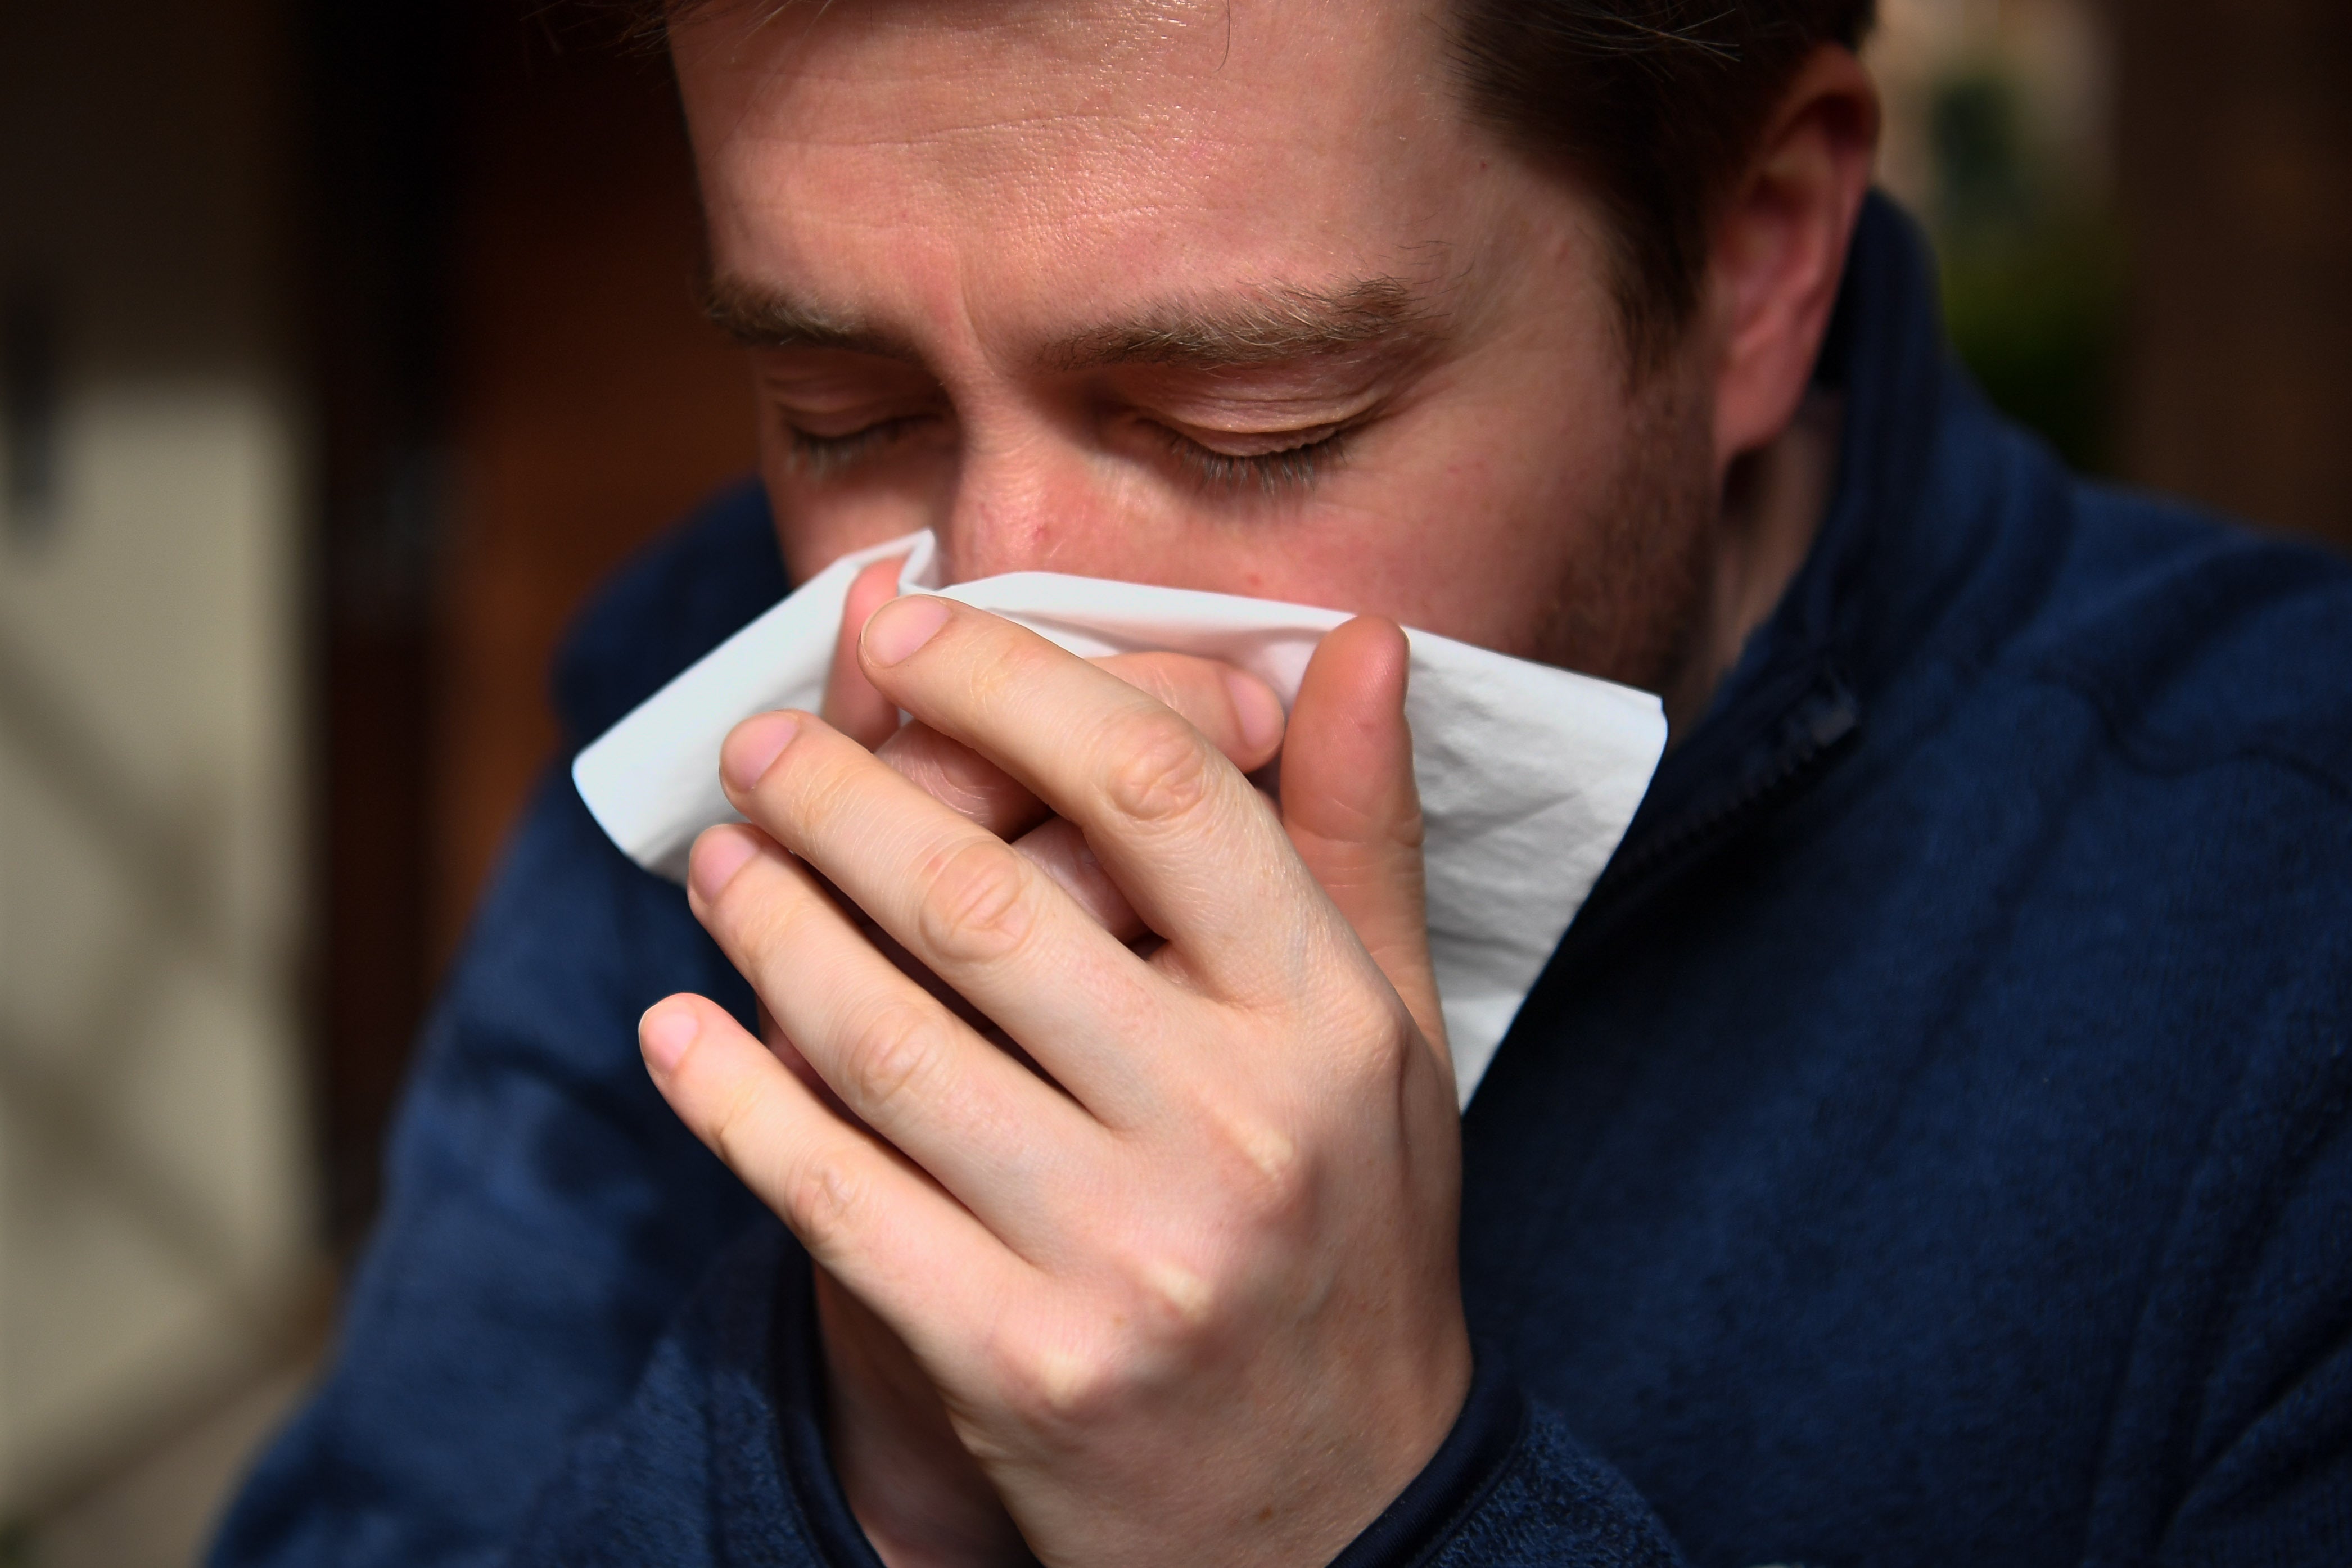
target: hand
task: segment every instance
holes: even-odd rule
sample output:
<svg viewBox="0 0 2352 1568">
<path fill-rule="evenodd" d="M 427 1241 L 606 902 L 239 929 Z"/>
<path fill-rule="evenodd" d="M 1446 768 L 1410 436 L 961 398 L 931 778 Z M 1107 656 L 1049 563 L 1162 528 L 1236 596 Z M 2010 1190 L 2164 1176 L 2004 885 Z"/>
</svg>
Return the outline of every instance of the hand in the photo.
<svg viewBox="0 0 2352 1568">
<path fill-rule="evenodd" d="M 898 706 L 866 679 L 858 656 L 859 633 L 873 612 L 896 594 L 901 559 L 873 562 L 852 581 L 821 710 L 824 719 L 942 803 L 1011 842 L 1123 941 L 1144 935 L 1145 926 L 1088 848 L 1076 825 L 1054 815 L 1044 801 L 986 758 L 918 720 L 902 724 Z M 1113 655 L 1089 661 L 1149 695 L 1192 723 L 1242 772 L 1252 772 L 1276 758 L 1286 720 L 1278 695 L 1264 681 L 1235 667 L 1188 655 L 1152 653 Z"/>
<path fill-rule="evenodd" d="M 1026 1562 L 1030 1552 L 984 1472 L 955 1436 L 946 1407 L 901 1338 L 821 1266 L 814 1271 L 816 1305 L 827 1376 L 827 1447 L 852 1511 L 888 1568 Z M 858 661 L 858 636 L 870 614 L 897 593 L 901 560 L 877 561 L 860 573 L 849 591 L 822 716 L 933 797 L 1015 846 L 1124 940 L 1141 934 L 1141 922 L 1087 850 L 1083 836 L 1003 769 L 919 721 L 901 724 L 898 706 L 866 680 Z M 1093 660 L 1187 718 L 1244 772 L 1272 761 L 1282 737 L 1283 714 L 1277 695 L 1251 674 L 1213 662 L 1174 654 L 1143 653 Z M 830 1092 L 762 1010 L 762 1035 L 772 1050 L 822 1095 Z M 952 1007 L 958 999 L 850 906 L 866 935 Z"/>
<path fill-rule="evenodd" d="M 723 770 L 751 828 L 714 830 L 696 849 L 691 897 L 849 1120 L 707 1001 L 674 998 L 647 1013 L 647 1061 L 674 1107 L 795 1228 L 819 1262 L 904 1340 L 1033 1548 L 1049 1561 L 1325 1561 L 1426 1463 L 1458 1410 L 1470 1367 L 1454 1261 L 1458 1133 L 1421 923 L 1417 828 L 1402 714 L 1403 643 L 1392 625 L 1357 621 L 1325 640 L 1284 740 L 1282 820 L 1200 733 L 1136 689 L 992 616 L 921 597 L 890 604 L 867 626 L 860 664 L 878 691 L 941 734 L 989 758 L 1079 829 L 1112 882 L 1165 944 L 1139 958 L 1027 859 L 813 717 L 765 715 L 730 737 Z M 997 1050 L 866 943 L 814 873 L 820 873 L 1019 1044 L 1053 1083 Z"/>
</svg>

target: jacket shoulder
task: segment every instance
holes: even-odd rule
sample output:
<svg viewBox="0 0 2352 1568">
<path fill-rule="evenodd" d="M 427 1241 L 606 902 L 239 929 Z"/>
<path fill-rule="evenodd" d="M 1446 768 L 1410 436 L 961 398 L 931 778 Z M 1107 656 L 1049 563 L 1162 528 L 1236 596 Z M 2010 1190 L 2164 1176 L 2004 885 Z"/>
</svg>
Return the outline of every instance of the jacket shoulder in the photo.
<svg viewBox="0 0 2352 1568">
<path fill-rule="evenodd" d="M 2075 486 L 2067 548 L 2039 612 L 2013 652 L 2035 675 L 2073 687 L 2095 706 L 2117 745 L 2146 768 L 2179 773 L 2232 759 L 2263 758 L 2300 771 L 2335 794 L 2352 794 L 2352 563 L 2318 547 L 2263 536 L 2179 504 L 2093 484 Z"/>
<path fill-rule="evenodd" d="M 755 479 L 732 483 L 630 559 L 594 593 L 569 629 L 555 660 L 552 697 L 570 747 L 583 746 L 784 595 L 788 588 L 765 497 Z"/>
</svg>

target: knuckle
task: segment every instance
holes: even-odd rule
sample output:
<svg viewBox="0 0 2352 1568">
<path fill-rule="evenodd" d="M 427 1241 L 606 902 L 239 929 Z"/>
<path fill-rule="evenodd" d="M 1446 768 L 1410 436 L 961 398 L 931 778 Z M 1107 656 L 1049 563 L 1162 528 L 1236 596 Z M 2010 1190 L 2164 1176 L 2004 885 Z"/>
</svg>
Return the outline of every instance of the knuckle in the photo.
<svg viewBox="0 0 2352 1568">
<path fill-rule="evenodd" d="M 1112 753 L 1104 785 L 1107 801 L 1115 811 L 1138 823 L 1153 824 L 1181 820 L 1196 811 L 1211 796 L 1213 781 L 1209 751 L 1198 733 L 1178 714 L 1163 708 L 1131 716 L 1112 737 Z"/>
<path fill-rule="evenodd" d="M 1137 1301 L 1139 1324 L 1156 1337 L 1182 1339 L 1199 1335 L 1218 1321 L 1226 1292 L 1214 1273 L 1171 1251 L 1153 1251 L 1135 1259 L 1129 1267 L 1130 1287 Z"/>
<path fill-rule="evenodd" d="M 851 747 L 841 744 L 841 737 L 810 722 L 761 775 L 743 799 L 744 814 L 761 831 L 785 847 L 805 842 L 808 834 L 820 829 L 842 809 L 856 786 Z"/>
<path fill-rule="evenodd" d="M 1337 1031 L 1336 1045 L 1366 1070 L 1374 1071 L 1395 1057 L 1412 1030 L 1411 1019 L 1401 1000 L 1390 988 L 1366 985 L 1349 988 L 1330 1003 L 1330 1016 Z"/>
<path fill-rule="evenodd" d="M 864 1185 L 838 1158 L 824 1154 L 812 1154 L 798 1161 L 782 1186 L 786 1218 L 803 1245 L 815 1256 L 837 1255 L 849 1242 L 866 1198 Z"/>
<path fill-rule="evenodd" d="M 822 832 L 850 810 L 859 792 L 859 781 L 853 768 L 844 766 L 845 759 L 829 748 L 809 747 L 810 758 L 798 768 L 770 770 L 781 777 L 774 800 L 761 801 L 776 814 L 779 841 L 805 844 L 811 836 Z"/>
<path fill-rule="evenodd" d="M 1118 1402 L 1123 1382 L 1117 1358 L 1091 1335 L 1047 1333 L 1024 1336 L 1020 1343 L 1000 1348 L 997 1380 L 1004 1404 L 1016 1419 L 1033 1429 L 1050 1431 L 1084 1427 Z"/>
<path fill-rule="evenodd" d="M 1314 1181 L 1313 1166 L 1297 1137 L 1278 1123 L 1261 1116 L 1229 1113 L 1213 1118 L 1208 1143 L 1229 1186 L 1228 1197 L 1236 1218 L 1253 1228 L 1285 1228 L 1309 1205 Z"/>
<path fill-rule="evenodd" d="M 806 934 L 805 913 L 797 895 L 799 890 L 786 878 L 769 875 L 756 878 L 739 874 L 729 882 L 711 904 L 713 925 L 749 950 L 766 952 L 788 947 Z"/>
<path fill-rule="evenodd" d="M 919 917 L 921 934 L 933 954 L 950 961 L 985 963 L 1003 959 L 1019 948 L 1034 926 L 1029 879 L 1019 856 L 996 841 L 970 840 L 938 855 L 927 869 Z"/>
<path fill-rule="evenodd" d="M 712 909 L 708 925 L 715 940 L 751 972 L 765 977 L 780 974 L 811 936 L 812 923 L 817 915 L 816 899 L 796 875 L 760 877 L 758 888 L 746 885 L 756 879 L 740 875 L 730 883 Z"/>
<path fill-rule="evenodd" d="M 939 1061 L 940 1041 L 935 1021 L 908 1002 L 887 1003 L 865 1020 L 843 1055 L 843 1071 L 861 1113 L 880 1113 L 919 1092 Z"/>
</svg>

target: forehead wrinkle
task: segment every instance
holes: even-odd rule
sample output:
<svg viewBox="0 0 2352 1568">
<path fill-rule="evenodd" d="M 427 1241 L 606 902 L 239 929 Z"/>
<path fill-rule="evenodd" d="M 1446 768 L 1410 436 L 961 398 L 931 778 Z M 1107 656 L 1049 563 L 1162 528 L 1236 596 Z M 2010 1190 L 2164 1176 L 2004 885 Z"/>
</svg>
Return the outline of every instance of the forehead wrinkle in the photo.
<svg viewBox="0 0 2352 1568">
<path fill-rule="evenodd" d="M 1211 370 L 1328 357 L 1360 348 L 1425 342 L 1436 329 L 1436 317 L 1412 285 L 1394 277 L 1370 277 L 1330 289 L 1276 285 L 1253 290 L 1239 298 L 1213 304 L 1179 301 L 1148 308 L 1131 319 L 1088 328 L 1057 340 L 1041 358 L 1048 367 L 1061 371 L 1122 364 Z"/>
<path fill-rule="evenodd" d="M 1017 139 L 1027 142 L 1056 138 L 1084 144 L 1109 140 L 1140 142 L 1144 136 L 1120 117 L 1102 110 L 1057 106 L 1007 108 L 991 106 L 989 112 L 961 118 L 940 117 L 921 124 L 898 126 L 885 131 L 827 123 L 794 133 L 783 139 L 811 148 L 852 148 L 909 153 L 944 153 L 953 159 L 976 147 L 992 152 L 992 143 Z"/>
</svg>

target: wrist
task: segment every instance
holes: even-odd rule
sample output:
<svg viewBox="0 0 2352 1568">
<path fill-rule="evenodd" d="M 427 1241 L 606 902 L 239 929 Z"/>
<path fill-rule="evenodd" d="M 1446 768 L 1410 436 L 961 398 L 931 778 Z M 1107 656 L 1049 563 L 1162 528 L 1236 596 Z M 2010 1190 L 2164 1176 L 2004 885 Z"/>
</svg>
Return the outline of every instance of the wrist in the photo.
<svg viewBox="0 0 2352 1568">
<path fill-rule="evenodd" d="M 831 1276 L 816 1270 L 815 1294 L 826 1385 L 825 1434 L 832 1462 L 851 1513 L 887 1568 L 1012 1568 L 1035 1561 L 996 1493 L 954 1432 L 944 1406 L 898 1337 Z"/>
<path fill-rule="evenodd" d="M 1479 1354 L 1461 1406 L 1442 1442 L 1411 1481 L 1331 1562 L 1330 1568 L 1381 1568 L 1385 1564 L 1430 1561 L 1481 1505 L 1524 1442 L 1529 1410 L 1522 1391 L 1490 1356 Z"/>
</svg>

